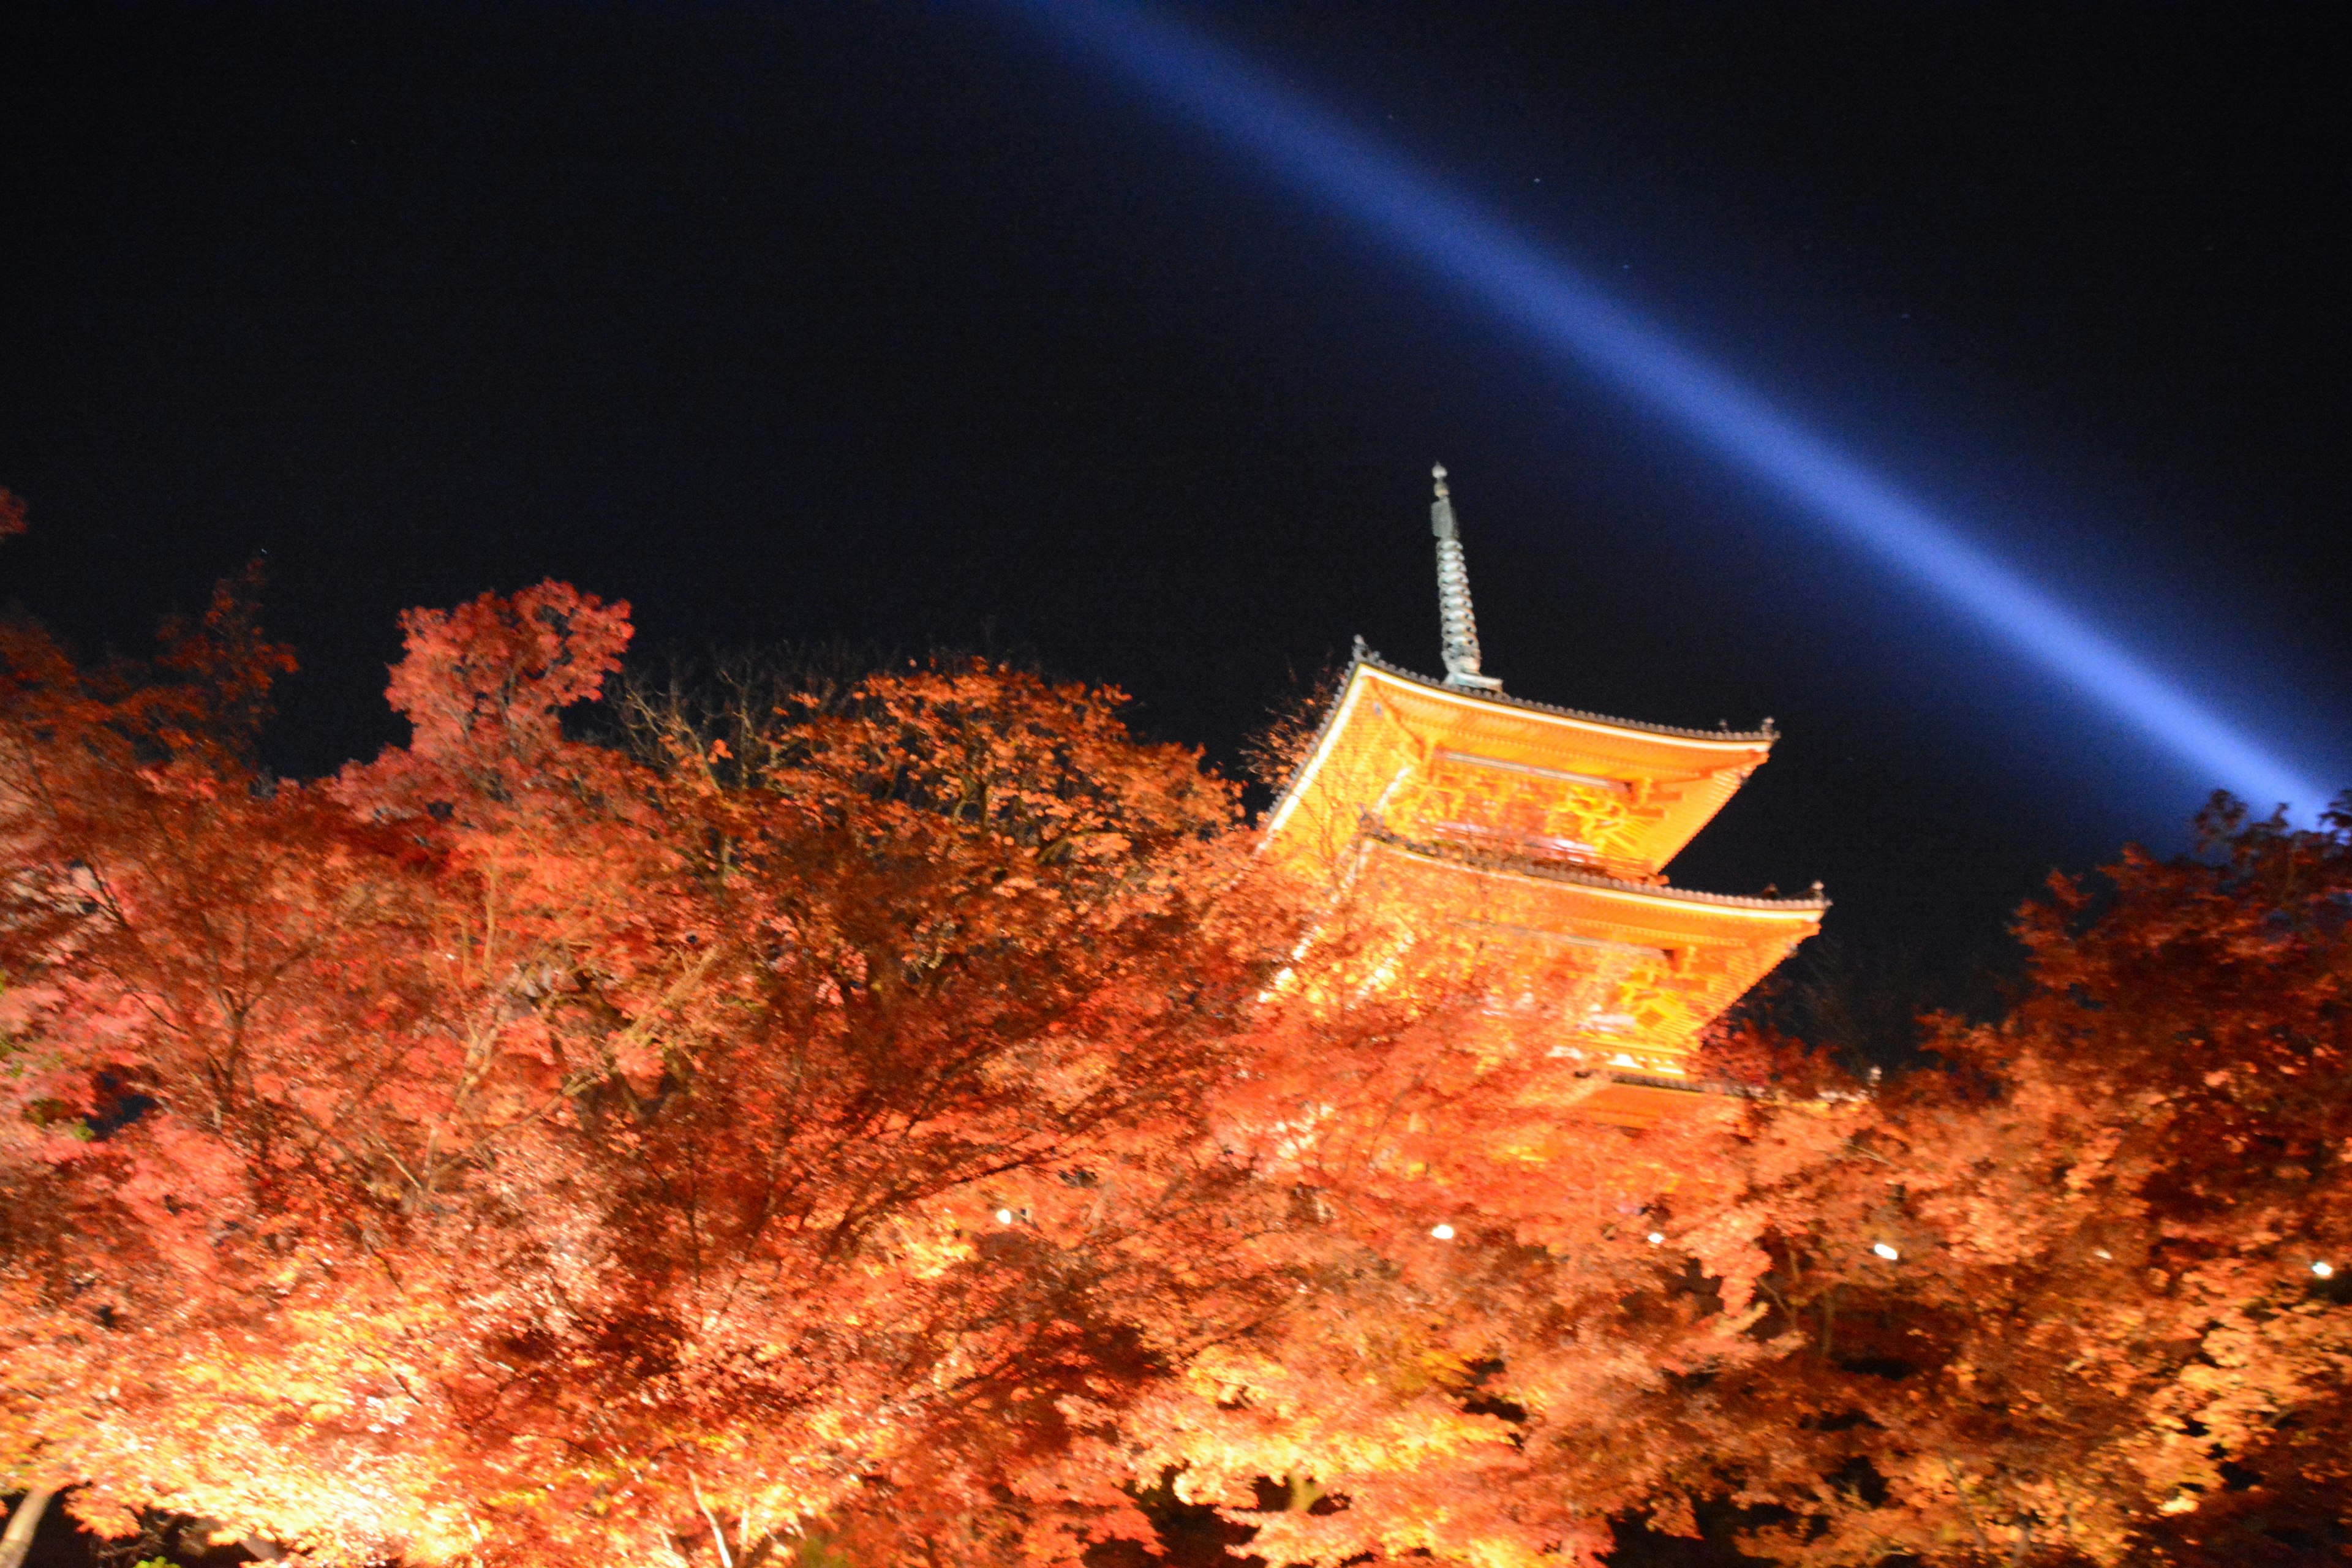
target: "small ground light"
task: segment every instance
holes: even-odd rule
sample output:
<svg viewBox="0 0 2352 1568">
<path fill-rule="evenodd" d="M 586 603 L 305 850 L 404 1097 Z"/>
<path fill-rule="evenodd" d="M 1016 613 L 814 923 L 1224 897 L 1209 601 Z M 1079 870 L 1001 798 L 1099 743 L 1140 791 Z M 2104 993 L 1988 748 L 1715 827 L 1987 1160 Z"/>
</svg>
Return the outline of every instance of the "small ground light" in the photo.
<svg viewBox="0 0 2352 1568">
<path fill-rule="evenodd" d="M 1010 1225 L 1013 1222 L 1014 1215 L 1009 1208 L 1001 1208 L 996 1211 L 994 1216 L 1000 1224 Z"/>
<path fill-rule="evenodd" d="M 2314 1261 L 2311 1267 L 2311 1272 L 2316 1277 L 2323 1279 L 2331 1279 L 2336 1271 L 2333 1265 L 2326 1260 Z"/>
<path fill-rule="evenodd" d="M 1432 1237 L 1442 1241 L 1454 1239 L 1455 1233 L 1454 1228 L 1450 1224 L 1441 1223 L 1433 1227 L 1430 1233 Z"/>
<path fill-rule="evenodd" d="M 1649 1233 L 1646 1239 L 1653 1246 L 1663 1245 L 1666 1238 L 1663 1232 L 1653 1232 Z"/>
<path fill-rule="evenodd" d="M 1874 1245 L 1872 1249 L 1874 1254 L 1884 1259 L 1891 1261 L 1899 1259 L 1899 1251 L 1890 1244 L 1882 1241 Z"/>
</svg>

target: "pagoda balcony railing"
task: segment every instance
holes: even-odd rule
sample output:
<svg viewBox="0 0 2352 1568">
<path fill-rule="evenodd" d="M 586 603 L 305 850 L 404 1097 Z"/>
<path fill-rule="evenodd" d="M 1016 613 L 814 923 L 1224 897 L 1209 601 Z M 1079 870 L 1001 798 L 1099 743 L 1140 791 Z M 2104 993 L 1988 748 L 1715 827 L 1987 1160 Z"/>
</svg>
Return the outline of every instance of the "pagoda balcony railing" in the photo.
<svg viewBox="0 0 2352 1568">
<path fill-rule="evenodd" d="M 1591 845 L 1561 837 L 1526 834 L 1474 824 L 1444 822 L 1428 824 L 1425 829 L 1436 842 L 1465 849 L 1485 857 L 1583 870 L 1622 882 L 1664 886 L 1665 878 L 1644 862 L 1606 853 Z M 1389 833 L 1386 823 L 1374 824 Z"/>
</svg>

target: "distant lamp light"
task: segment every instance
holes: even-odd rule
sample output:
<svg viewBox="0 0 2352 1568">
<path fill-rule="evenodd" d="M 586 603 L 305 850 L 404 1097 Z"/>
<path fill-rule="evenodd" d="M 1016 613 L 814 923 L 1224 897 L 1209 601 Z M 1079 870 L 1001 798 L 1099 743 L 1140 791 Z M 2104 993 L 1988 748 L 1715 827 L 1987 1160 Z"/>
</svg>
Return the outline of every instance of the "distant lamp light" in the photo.
<svg viewBox="0 0 2352 1568">
<path fill-rule="evenodd" d="M 1649 1233 L 1646 1238 L 1650 1245 L 1656 1246 L 1663 1245 L 1666 1239 L 1664 1234 L 1661 1232 L 1654 1231 Z"/>
<path fill-rule="evenodd" d="M 2332 1279 L 2336 1271 L 2332 1263 L 2325 1260 L 2318 1260 L 2312 1263 L 2311 1271 L 2315 1276 L 2322 1279 Z"/>
<path fill-rule="evenodd" d="M 2112 1260 L 2113 1254 L 2105 1248 L 2094 1248 L 2094 1255 L 2103 1260 Z"/>
<path fill-rule="evenodd" d="M 1430 1233 L 1433 1238 L 1443 1241 L 1448 1241 L 1454 1238 L 1455 1230 L 1450 1224 L 1441 1223 L 1433 1227 Z"/>
<path fill-rule="evenodd" d="M 1899 1259 L 1900 1254 L 1897 1248 L 1888 1243 L 1882 1241 L 1874 1245 L 1872 1250 L 1878 1257 L 1890 1262 Z"/>
<path fill-rule="evenodd" d="M 1008 1226 L 1013 1223 L 1015 1217 L 1013 1212 L 1008 1208 L 1000 1208 L 995 1213 L 994 1216 L 998 1223 Z"/>
</svg>

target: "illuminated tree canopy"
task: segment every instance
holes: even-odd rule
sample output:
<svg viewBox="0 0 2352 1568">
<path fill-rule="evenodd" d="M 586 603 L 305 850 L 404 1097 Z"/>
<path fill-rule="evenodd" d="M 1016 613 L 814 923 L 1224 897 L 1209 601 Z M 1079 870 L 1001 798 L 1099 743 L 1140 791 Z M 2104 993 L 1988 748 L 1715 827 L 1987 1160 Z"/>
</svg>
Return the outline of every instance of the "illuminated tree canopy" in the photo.
<svg viewBox="0 0 2352 1568">
<path fill-rule="evenodd" d="M 2350 1258 L 2352 821 L 2300 832 L 2219 812 L 2200 858 L 2125 862 L 2025 915 L 2031 981 L 2000 1024 L 1937 1023 L 1934 1067 L 1873 1089 L 1761 1028 L 1716 1030 L 1687 1114 L 1627 1128 L 1580 1110 L 1597 1082 L 1461 963 L 1386 963 L 1398 910 L 1339 896 L 1261 854 L 1234 786 L 1122 724 L 1120 695 L 979 662 L 914 665 L 709 710 L 630 687 L 612 741 L 572 739 L 559 714 L 604 690 L 630 638 L 627 606 L 552 584 L 408 617 L 388 694 L 412 738 L 323 781 L 274 780 L 253 759 L 273 677 L 293 668 L 235 584 L 142 666 L 81 667 L 30 624 L 0 632 L 0 1481 L 124 1535 L 145 1509 L 204 1518 L 321 1563 L 1145 1562 L 1180 1510 L 1217 1509 L 1265 1561 L 1540 1564 L 1606 1554 L 1624 1529 L 1742 1531 L 1746 1550 L 1796 1563 L 2246 1561 L 2247 1545 L 2343 1527 Z"/>
</svg>

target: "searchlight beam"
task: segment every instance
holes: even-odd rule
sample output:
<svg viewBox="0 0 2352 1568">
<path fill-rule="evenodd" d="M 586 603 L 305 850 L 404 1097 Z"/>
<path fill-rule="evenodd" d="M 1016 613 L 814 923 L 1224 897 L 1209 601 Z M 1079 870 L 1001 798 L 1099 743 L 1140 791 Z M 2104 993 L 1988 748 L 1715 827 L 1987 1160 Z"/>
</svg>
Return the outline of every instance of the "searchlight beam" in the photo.
<svg viewBox="0 0 2352 1568">
<path fill-rule="evenodd" d="M 1232 52 L 1158 16 L 1109 0 L 1013 0 L 1030 18 L 1298 189 L 1345 213 L 1433 274 L 1548 347 L 1627 390 L 1706 440 L 1786 500 L 1973 619 L 2011 649 L 2061 679 L 2083 699 L 2117 717 L 2200 780 L 2227 787 L 2261 810 L 2283 802 L 2302 820 L 2326 806 L 2326 793 L 2238 724 L 2210 710 L 2099 628 L 1762 395 L 1692 353 L 1528 238 L 1407 165 L 1400 156 L 1257 72 Z"/>
</svg>

